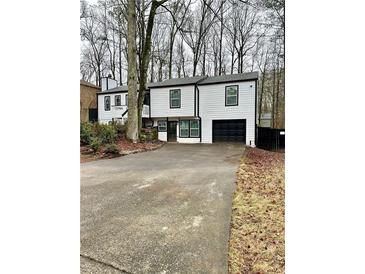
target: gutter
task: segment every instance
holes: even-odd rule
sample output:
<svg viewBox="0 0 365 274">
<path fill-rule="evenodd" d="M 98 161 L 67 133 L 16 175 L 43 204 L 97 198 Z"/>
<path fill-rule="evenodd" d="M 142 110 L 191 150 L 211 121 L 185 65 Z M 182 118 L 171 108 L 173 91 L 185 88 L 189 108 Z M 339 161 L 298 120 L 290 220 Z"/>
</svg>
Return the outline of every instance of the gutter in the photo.
<svg viewBox="0 0 365 274">
<path fill-rule="evenodd" d="M 202 141 L 202 126 L 200 114 L 199 110 L 200 100 L 198 84 L 201 81 L 207 78 L 208 76 L 200 80 L 195 83 L 194 98 L 194 116 L 199 118 L 199 131 L 200 144 Z M 196 102 L 197 100 L 197 104 L 196 106 Z M 196 114 L 197 111 L 197 116 Z"/>
</svg>

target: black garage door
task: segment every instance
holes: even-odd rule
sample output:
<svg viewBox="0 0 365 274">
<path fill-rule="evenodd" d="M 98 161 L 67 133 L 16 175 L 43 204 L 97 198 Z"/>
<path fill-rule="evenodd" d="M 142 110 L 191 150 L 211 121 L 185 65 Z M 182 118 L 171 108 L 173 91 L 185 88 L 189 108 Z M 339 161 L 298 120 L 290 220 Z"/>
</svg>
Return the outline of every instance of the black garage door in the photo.
<svg viewBox="0 0 365 274">
<path fill-rule="evenodd" d="M 245 143 L 246 141 L 246 120 L 241 119 L 243 120 L 213 120 L 213 142 L 241 142 Z"/>
</svg>

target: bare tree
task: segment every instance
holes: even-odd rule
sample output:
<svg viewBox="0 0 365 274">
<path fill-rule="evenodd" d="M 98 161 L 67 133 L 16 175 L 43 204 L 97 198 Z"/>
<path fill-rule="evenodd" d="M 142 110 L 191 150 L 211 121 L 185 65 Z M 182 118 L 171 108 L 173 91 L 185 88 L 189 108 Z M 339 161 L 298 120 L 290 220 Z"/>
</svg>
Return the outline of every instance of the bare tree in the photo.
<svg viewBox="0 0 365 274">
<path fill-rule="evenodd" d="M 135 0 L 128 0 L 128 99 L 128 111 L 127 134 L 127 138 L 133 141 L 134 143 L 139 141 L 138 118 L 137 91 L 137 66 L 136 59 L 137 55 L 136 46 L 136 13 Z"/>
<path fill-rule="evenodd" d="M 163 0 L 159 1 L 155 0 L 152 0 L 150 11 L 149 13 L 145 39 L 144 39 L 142 55 L 141 63 L 140 68 L 140 75 L 139 79 L 140 81 L 138 97 L 138 126 L 139 132 L 142 128 L 142 115 L 143 105 L 147 80 L 147 71 L 150 57 L 151 45 L 151 39 L 153 28 L 155 15 L 157 10 L 161 5 L 168 0 Z"/>
<path fill-rule="evenodd" d="M 145 89 L 147 81 L 162 81 L 169 78 L 202 75 L 220 75 L 228 73 L 239 73 L 260 70 L 259 105 L 259 121 L 264 110 L 273 112 L 274 119 L 282 121 L 285 95 L 283 76 L 285 72 L 284 65 L 284 0 L 189 0 L 185 1 L 173 0 L 134 0 L 134 17 L 136 25 L 134 34 L 136 57 L 131 59 L 127 40 L 130 41 L 127 24 L 130 15 L 128 11 L 130 0 L 101 0 L 95 5 L 88 5 L 85 0 L 81 0 L 80 5 L 81 48 L 80 55 L 80 78 L 100 84 L 101 77 L 110 74 L 121 84 L 131 81 L 124 76 L 132 61 L 136 68 L 136 82 L 140 87 L 136 95 L 138 130 L 142 127 L 142 113 Z M 132 94 L 129 101 L 134 102 Z"/>
<path fill-rule="evenodd" d="M 172 65 L 174 44 L 177 33 L 180 31 L 185 22 L 185 19 L 191 3 L 191 0 L 189 0 L 185 5 L 184 1 L 176 1 L 176 0 L 171 3 L 169 7 L 165 6 L 163 7 L 170 13 L 171 17 L 170 23 L 169 42 L 169 50 L 168 73 L 169 73 L 168 78 L 171 79 L 172 77 Z"/>
<path fill-rule="evenodd" d="M 199 4 L 199 8 L 195 11 L 190 12 L 188 17 L 186 19 L 186 28 L 181 30 L 181 34 L 185 42 L 189 46 L 192 51 L 193 55 L 193 76 L 196 76 L 197 72 L 197 66 L 201 56 L 205 38 L 211 26 L 215 23 L 216 13 L 211 12 L 213 0 L 201 0 Z M 220 9 L 218 8 L 216 12 Z"/>
<path fill-rule="evenodd" d="M 93 7 L 87 6 L 84 12 L 84 16 L 80 24 L 81 39 L 86 40 L 89 44 L 92 51 L 92 59 L 97 69 L 96 77 L 96 81 L 95 81 L 97 85 L 101 86 L 101 78 L 102 66 L 104 59 L 106 51 L 106 38 L 104 34 L 104 26 L 100 22 L 99 18 L 100 14 L 98 12 L 99 10 Z"/>
</svg>

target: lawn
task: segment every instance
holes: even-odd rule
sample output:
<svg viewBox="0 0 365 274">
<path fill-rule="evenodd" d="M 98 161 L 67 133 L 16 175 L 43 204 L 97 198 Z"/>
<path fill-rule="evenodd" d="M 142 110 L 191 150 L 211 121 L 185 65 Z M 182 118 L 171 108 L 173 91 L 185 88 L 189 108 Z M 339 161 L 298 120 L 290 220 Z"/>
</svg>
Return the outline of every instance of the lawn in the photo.
<svg viewBox="0 0 365 274">
<path fill-rule="evenodd" d="M 232 210 L 231 229 L 229 248 L 229 273 L 240 273 L 284 273 L 285 259 L 285 243 L 284 234 L 285 228 L 284 175 L 285 168 L 284 163 L 285 153 L 271 152 L 255 148 L 247 148 L 241 161 L 240 167 L 237 173 L 237 188 L 234 194 Z"/>
</svg>

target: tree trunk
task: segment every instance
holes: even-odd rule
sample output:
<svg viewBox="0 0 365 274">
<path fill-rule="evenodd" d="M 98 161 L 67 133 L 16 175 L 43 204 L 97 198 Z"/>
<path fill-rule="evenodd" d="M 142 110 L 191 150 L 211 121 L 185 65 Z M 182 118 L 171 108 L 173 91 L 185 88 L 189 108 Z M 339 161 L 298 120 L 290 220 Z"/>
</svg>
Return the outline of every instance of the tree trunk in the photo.
<svg viewBox="0 0 365 274">
<path fill-rule="evenodd" d="M 262 104 L 264 93 L 265 76 L 266 71 L 264 70 L 263 74 L 262 72 L 261 90 L 259 102 L 258 119 L 258 124 L 260 127 L 261 122 L 262 110 Z"/>
<path fill-rule="evenodd" d="M 173 27 L 170 33 L 169 50 L 169 63 L 168 65 L 169 77 L 167 78 L 171 79 L 172 77 L 172 64 L 173 52 L 174 36 L 174 29 Z M 172 24 L 174 24 L 173 22 Z"/>
<path fill-rule="evenodd" d="M 136 46 L 136 38 L 135 40 L 136 32 L 136 13 L 135 0 L 128 0 L 128 113 L 127 134 L 127 138 L 131 140 L 135 143 L 139 141 L 138 120 L 137 94 L 137 66 L 136 61 L 137 57 Z"/>
<path fill-rule="evenodd" d="M 206 75 L 206 44 L 204 40 L 203 47 L 203 54 L 202 67 L 202 71 L 201 75 Z"/>
<path fill-rule="evenodd" d="M 146 36 L 143 46 L 144 44 L 142 55 L 140 74 L 140 87 L 138 95 L 138 129 L 140 133 L 142 126 L 142 118 L 143 104 L 145 95 L 147 76 L 147 71 L 150 57 L 151 45 L 151 39 L 153 27 L 154 18 L 156 13 L 157 8 L 162 4 L 168 0 L 163 0 L 158 2 L 157 0 L 153 0 L 150 11 L 148 21 L 146 32 Z"/>
<path fill-rule="evenodd" d="M 272 98 L 271 115 L 271 127 L 274 128 L 275 128 L 275 117 L 276 119 L 275 114 L 275 83 L 276 71 L 275 66 L 273 71 L 272 92 Z"/>
<path fill-rule="evenodd" d="M 150 77 L 150 81 L 152 84 L 154 77 L 154 54 L 152 54 L 151 57 L 151 66 Z"/>
<path fill-rule="evenodd" d="M 119 80 L 121 86 L 122 84 L 122 34 L 119 28 Z"/>
<path fill-rule="evenodd" d="M 275 115 L 276 119 L 275 125 L 278 129 L 280 124 L 279 121 L 279 117 L 280 119 L 279 112 L 279 99 L 280 83 L 280 79 L 281 75 L 279 67 L 279 63 L 278 66 L 278 73 L 277 78 L 276 95 L 276 111 Z"/>
<path fill-rule="evenodd" d="M 222 52 L 223 34 L 224 25 L 223 22 L 223 7 L 224 1 L 222 1 L 221 8 L 221 14 L 220 33 L 219 50 L 219 70 L 218 72 L 220 76 L 222 73 Z"/>
</svg>

